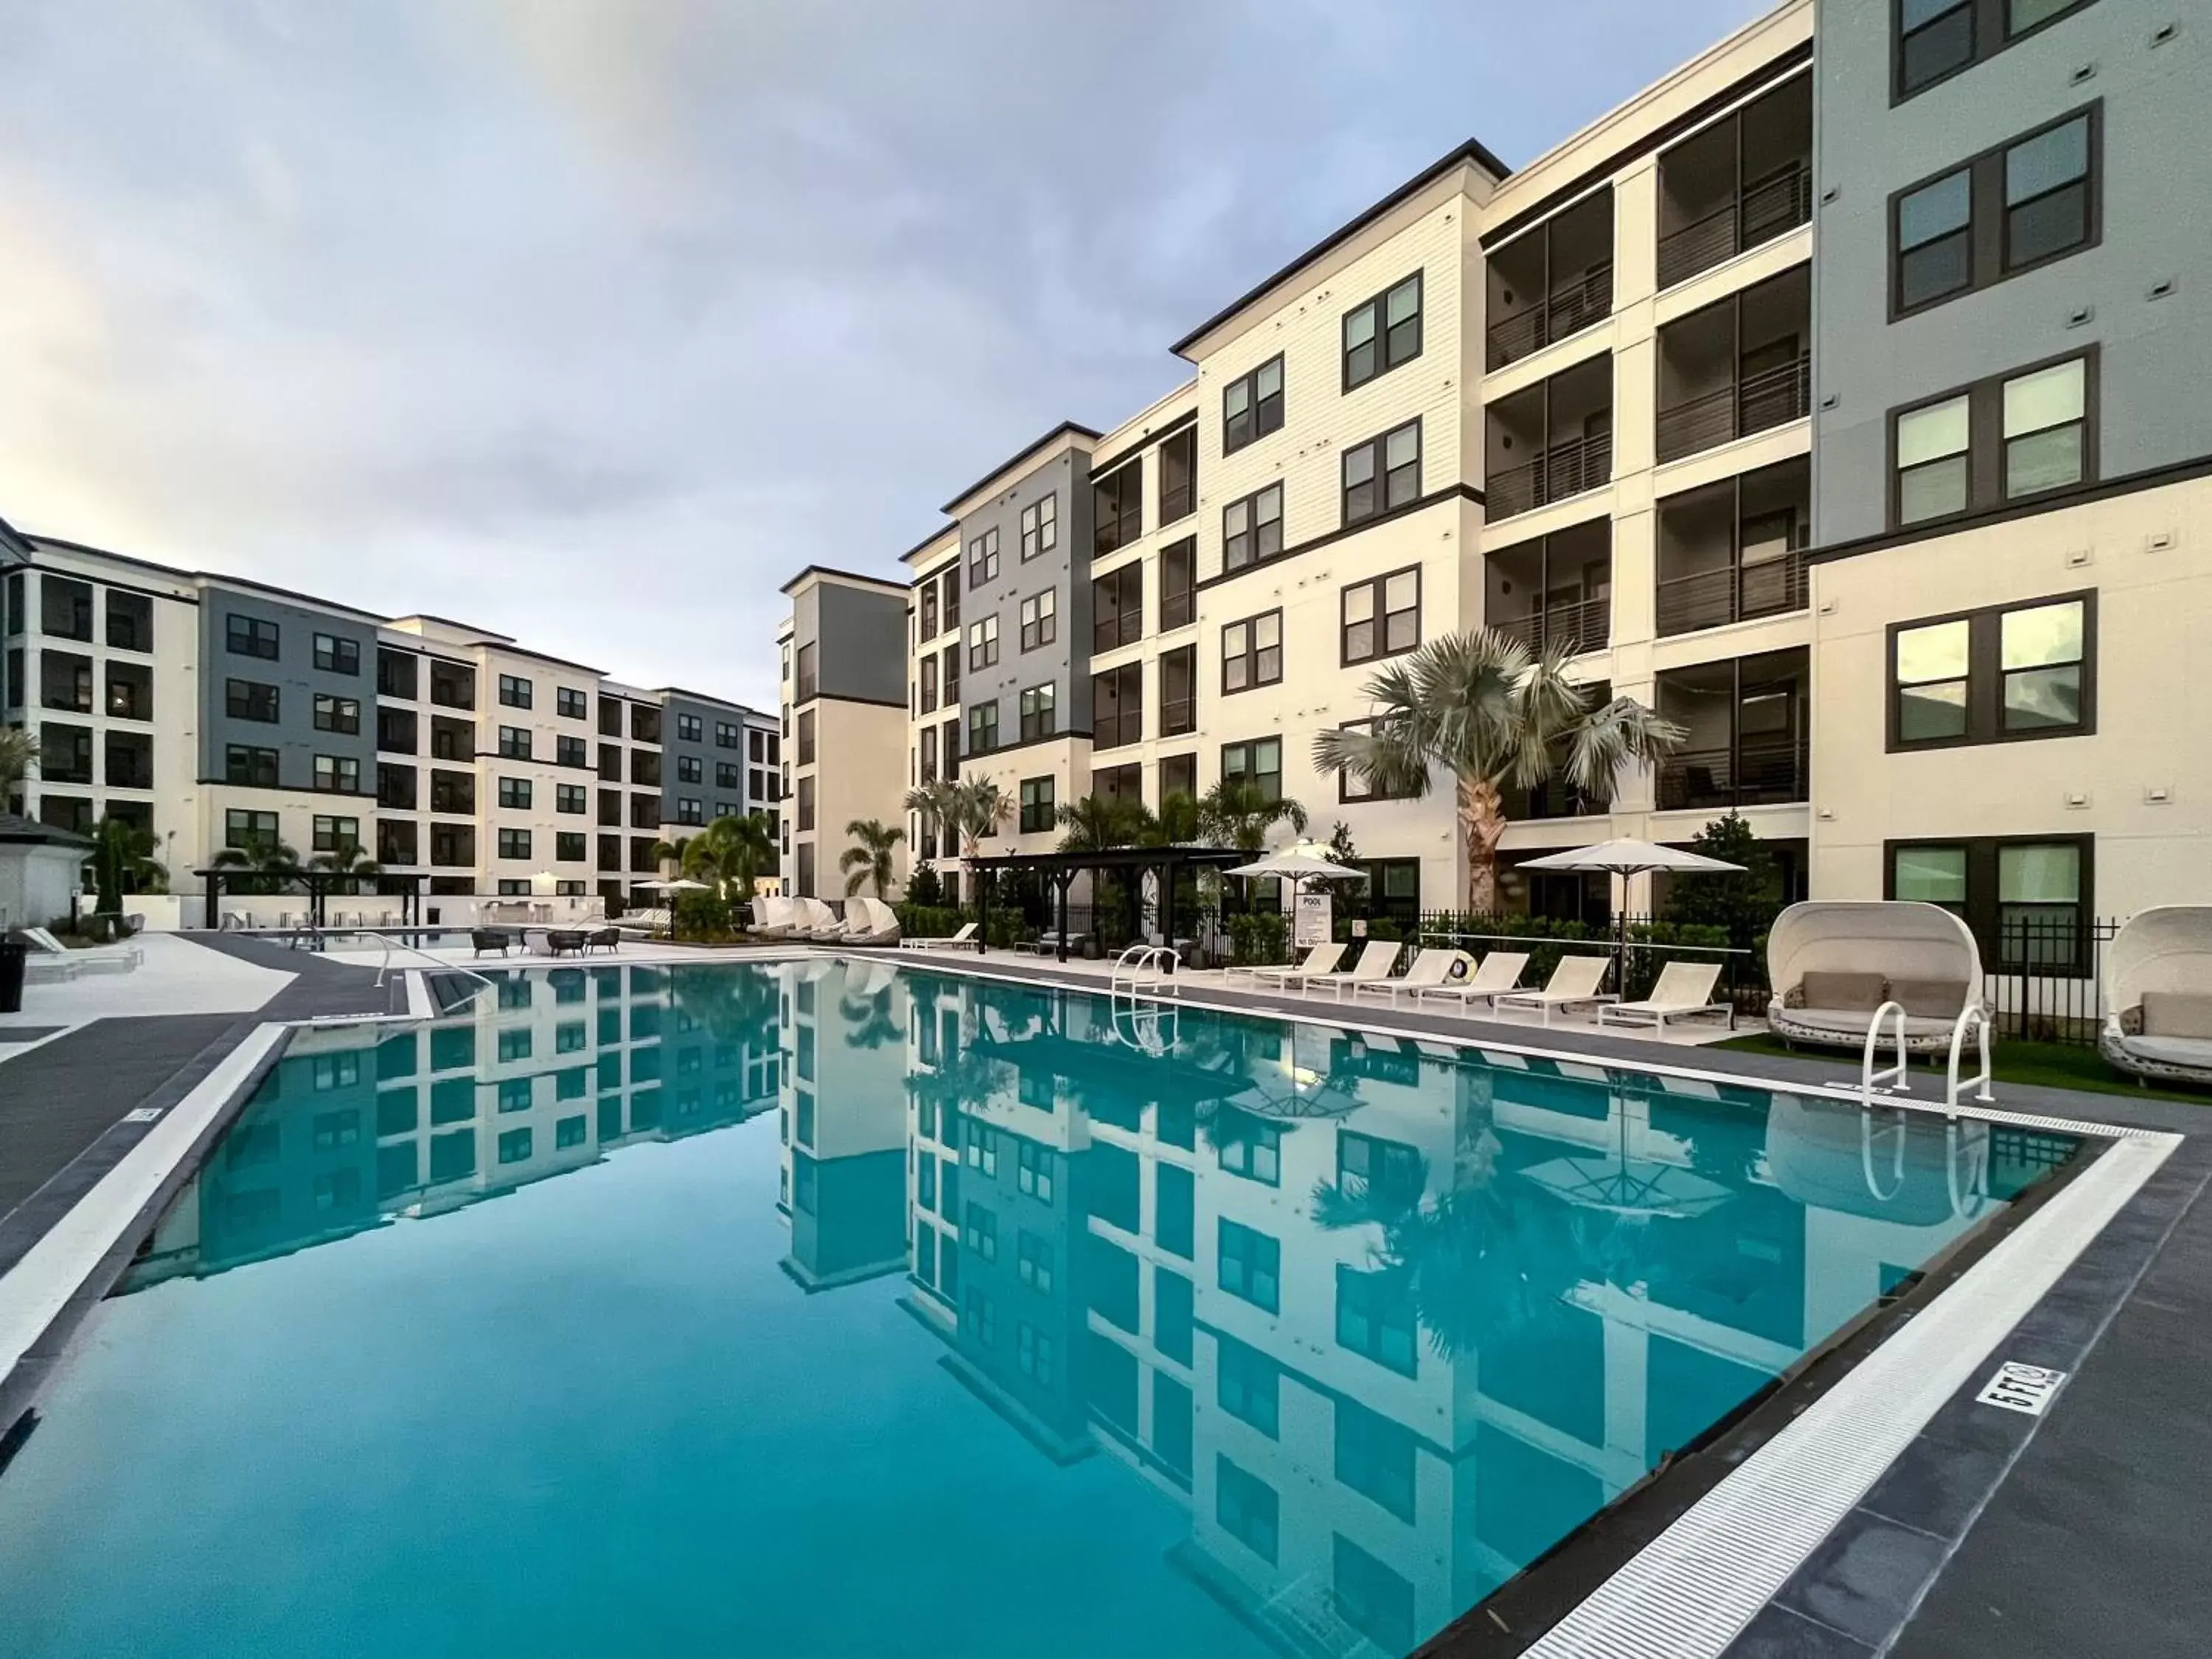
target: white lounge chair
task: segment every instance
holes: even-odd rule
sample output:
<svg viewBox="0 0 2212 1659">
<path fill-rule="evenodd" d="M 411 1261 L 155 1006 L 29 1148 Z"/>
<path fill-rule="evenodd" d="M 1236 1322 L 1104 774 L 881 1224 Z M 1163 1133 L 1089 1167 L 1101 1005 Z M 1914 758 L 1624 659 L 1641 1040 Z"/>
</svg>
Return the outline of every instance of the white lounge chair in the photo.
<svg viewBox="0 0 2212 1659">
<path fill-rule="evenodd" d="M 1365 995 L 1386 996 L 1394 1007 L 1401 994 L 1441 987 L 1448 982 L 1455 969 L 1463 969 L 1473 962 L 1465 952 L 1449 947 L 1419 949 L 1404 975 L 1356 984 L 1353 988 L 1354 1000 Z"/>
<path fill-rule="evenodd" d="M 2124 924 L 2105 951 L 2106 1014 L 2099 1048 L 2109 1064 L 2140 1079 L 2212 1085 L 2212 905 L 2160 906 L 2138 913 Z"/>
<path fill-rule="evenodd" d="M 1223 984 L 1240 974 L 1250 977 L 1255 988 L 1266 987 L 1285 992 L 1295 986 L 1303 993 L 1311 982 L 1334 975 L 1346 947 L 1342 943 L 1328 942 L 1312 947 L 1302 962 L 1294 965 L 1248 966 L 1233 967 L 1224 969 Z"/>
<path fill-rule="evenodd" d="M 1611 963 L 1607 957 L 1571 954 L 1561 958 L 1542 991 L 1513 992 L 1498 995 L 1493 1003 L 1494 1008 L 1540 1012 L 1542 1024 L 1548 1025 L 1552 1009 L 1616 1001 L 1614 994 L 1597 991 Z"/>
<path fill-rule="evenodd" d="M 1905 1047 L 1913 1053 L 1948 1052 L 1955 1024 L 1967 1006 L 1982 1005 L 1983 975 L 1975 937 L 1958 916 L 1934 904 L 1895 901 L 1816 901 L 1791 905 L 1778 917 L 1768 936 L 1769 1028 L 1785 1041 L 1856 1049 L 1863 1045 L 1877 1011 L 1887 1002 L 1897 1002 L 1905 1015 Z M 1884 1042 L 1891 1040 L 1894 1027 L 1885 1026 Z"/>
<path fill-rule="evenodd" d="M 846 923 L 823 900 L 811 896 L 803 896 L 799 901 L 800 913 L 794 928 L 794 936 L 818 943 L 842 942 Z"/>
<path fill-rule="evenodd" d="M 1376 940 L 1369 942 L 1348 973 L 1330 975 L 1312 982 L 1327 986 L 1340 1002 L 1347 986 L 1356 993 L 1359 986 L 1387 980 L 1401 948 L 1398 942 Z"/>
<path fill-rule="evenodd" d="M 789 937 L 795 908 L 792 901 L 779 896 L 763 896 L 752 901 L 750 906 L 752 920 L 749 932 L 757 939 L 777 939 Z"/>
<path fill-rule="evenodd" d="M 971 921 L 963 924 L 954 934 L 945 937 L 903 939 L 900 941 L 901 949 L 921 951 L 935 950 L 964 948 L 973 943 L 977 927 L 975 922 Z"/>
<path fill-rule="evenodd" d="M 1465 981 L 1418 988 L 1413 996 L 1417 1008 L 1425 998 L 1459 1002 L 1463 1011 L 1471 1011 L 1476 1002 L 1494 1006 L 1495 998 L 1515 990 L 1529 958 L 1526 952 L 1492 951 L 1483 958 L 1474 975 Z"/>
<path fill-rule="evenodd" d="M 671 912 L 668 908 L 652 908 L 627 912 L 611 925 L 624 933 L 652 933 L 669 930 L 672 925 Z"/>
<path fill-rule="evenodd" d="M 1649 1025 L 1663 1036 L 1668 1020 L 1717 1013 L 1726 1016 L 1732 1030 L 1734 1020 L 1733 1004 L 1712 1001 L 1712 993 L 1721 970 L 1720 963 L 1677 961 L 1665 964 L 1649 996 L 1644 999 L 1600 1006 L 1598 1018 L 1600 1025 Z"/>
<path fill-rule="evenodd" d="M 39 927 L 16 930 L 34 949 L 46 956 L 70 963 L 77 971 L 103 971 L 130 972 L 143 961 L 143 947 L 128 942 L 73 951 L 65 945 L 47 927 Z"/>
<path fill-rule="evenodd" d="M 842 942 L 854 945 L 882 946 L 898 944 L 902 927 L 895 913 L 887 903 L 870 897 L 856 896 L 847 900 L 847 923 Z"/>
</svg>

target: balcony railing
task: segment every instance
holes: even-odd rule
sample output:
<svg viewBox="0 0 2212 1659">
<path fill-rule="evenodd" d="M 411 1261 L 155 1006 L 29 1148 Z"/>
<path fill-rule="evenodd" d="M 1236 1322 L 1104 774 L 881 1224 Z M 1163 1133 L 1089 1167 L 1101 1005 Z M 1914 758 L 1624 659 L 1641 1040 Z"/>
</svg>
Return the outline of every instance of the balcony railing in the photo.
<svg viewBox="0 0 2212 1659">
<path fill-rule="evenodd" d="M 1679 751 L 1664 761 L 1658 770 L 1657 788 L 1658 810 L 1711 809 L 1753 805 L 1800 802 L 1808 799 L 1808 745 L 1802 738 L 1758 737 L 1741 740 L 1732 748 Z"/>
<path fill-rule="evenodd" d="M 1612 309 L 1613 266 L 1609 261 L 1592 270 L 1580 281 L 1556 292 L 1531 307 L 1491 327 L 1487 336 L 1487 367 L 1493 371 L 1528 356 L 1544 346 L 1572 335 L 1605 318 Z"/>
<path fill-rule="evenodd" d="M 1559 444 L 1530 463 L 1492 475 L 1486 483 L 1486 520 L 1496 521 L 1601 486 L 1610 481 L 1612 444 L 1610 432 Z"/>
<path fill-rule="evenodd" d="M 1809 222 L 1813 201 L 1810 167 L 1800 163 L 1750 188 L 1719 209 L 1660 239 L 1657 246 L 1657 283 L 1663 290 Z"/>
<path fill-rule="evenodd" d="M 1553 606 L 1542 611 L 1492 621 L 1488 624 L 1496 631 L 1522 641 L 1533 653 L 1561 647 L 1572 655 L 1605 648 L 1609 641 L 1609 599 L 1600 598 Z"/>
<path fill-rule="evenodd" d="M 1660 636 L 1677 635 L 1757 617 L 1803 610 L 1808 603 L 1807 568 L 1802 552 L 1795 552 L 1740 567 L 1729 567 L 1661 580 L 1656 584 L 1656 627 Z"/>
<path fill-rule="evenodd" d="M 1809 412 L 1810 353 L 1802 353 L 1794 362 L 1754 374 L 1716 392 L 1660 411 L 1656 421 L 1656 459 L 1664 464 L 1804 416 Z"/>
</svg>

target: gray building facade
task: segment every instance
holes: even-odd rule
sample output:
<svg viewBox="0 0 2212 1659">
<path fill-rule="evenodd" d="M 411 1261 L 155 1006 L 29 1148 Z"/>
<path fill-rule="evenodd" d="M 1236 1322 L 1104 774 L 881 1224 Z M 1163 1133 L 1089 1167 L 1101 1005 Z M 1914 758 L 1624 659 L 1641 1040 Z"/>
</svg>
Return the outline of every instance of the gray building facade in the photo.
<svg viewBox="0 0 2212 1659">
<path fill-rule="evenodd" d="M 744 707 L 671 687 L 664 690 L 662 732 L 664 749 L 663 821 L 683 831 L 696 829 L 719 817 L 742 815 L 748 808 L 745 769 L 746 722 L 753 713 Z"/>
<path fill-rule="evenodd" d="M 253 590 L 210 585 L 201 603 L 200 781 L 240 787 L 279 789 L 355 798 L 337 810 L 367 815 L 374 806 L 377 775 L 376 723 L 378 638 L 375 623 L 298 606 Z"/>
</svg>

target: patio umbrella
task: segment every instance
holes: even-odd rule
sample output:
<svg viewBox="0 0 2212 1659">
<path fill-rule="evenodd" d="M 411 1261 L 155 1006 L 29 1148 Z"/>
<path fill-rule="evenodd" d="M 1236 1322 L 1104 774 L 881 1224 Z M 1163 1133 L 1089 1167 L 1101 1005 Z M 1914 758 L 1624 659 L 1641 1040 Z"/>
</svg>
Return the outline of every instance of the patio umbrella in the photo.
<svg viewBox="0 0 2212 1659">
<path fill-rule="evenodd" d="M 670 936 L 672 940 L 675 935 L 674 896 L 683 892 L 713 890 L 708 884 L 685 878 L 650 878 L 634 883 L 635 888 L 656 890 L 668 896 L 670 902 Z"/>
<path fill-rule="evenodd" d="M 1657 872 L 1684 873 L 1741 872 L 1745 866 L 1656 843 L 1622 838 L 1522 861 L 1517 868 L 1577 872 L 1603 873 L 1625 878 L 1632 875 Z M 1625 917 L 1626 892 L 1624 884 L 1623 903 L 1616 908 L 1616 983 L 1624 997 L 1626 990 Z"/>
<path fill-rule="evenodd" d="M 1294 879 L 1364 879 L 1366 872 L 1334 863 L 1310 843 L 1302 843 L 1265 855 L 1250 863 L 1231 868 L 1224 873 L 1243 877 L 1273 877 Z"/>
</svg>

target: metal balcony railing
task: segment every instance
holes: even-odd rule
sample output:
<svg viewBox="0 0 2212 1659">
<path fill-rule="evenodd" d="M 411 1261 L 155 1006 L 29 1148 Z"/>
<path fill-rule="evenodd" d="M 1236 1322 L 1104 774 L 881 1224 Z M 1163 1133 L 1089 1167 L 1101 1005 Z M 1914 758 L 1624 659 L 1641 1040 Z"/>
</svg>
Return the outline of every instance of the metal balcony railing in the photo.
<svg viewBox="0 0 2212 1659">
<path fill-rule="evenodd" d="M 1498 323 L 1487 331 L 1487 367 L 1493 371 L 1601 320 L 1612 309 L 1613 266 L 1609 261 L 1590 270 L 1583 279 L 1555 293 L 1526 310 Z"/>
<path fill-rule="evenodd" d="M 1778 558 L 1659 580 L 1656 585 L 1656 627 L 1661 637 L 1680 635 L 1764 616 L 1782 614 L 1804 609 L 1809 601 L 1806 562 L 1802 552 L 1792 552 Z"/>
<path fill-rule="evenodd" d="M 1486 520 L 1493 522 L 1602 485 L 1610 480 L 1612 453 L 1610 432 L 1559 444 L 1530 463 L 1492 475 L 1487 482 Z"/>
<path fill-rule="evenodd" d="M 1660 765 L 1657 781 L 1658 807 L 1662 811 L 1723 808 L 1743 805 L 1798 802 L 1808 799 L 1808 745 L 1803 738 L 1757 737 L 1740 739 L 1731 747 L 1676 752 Z"/>
<path fill-rule="evenodd" d="M 1609 599 L 1601 598 L 1552 606 L 1542 611 L 1492 621 L 1489 625 L 1498 631 L 1522 641 L 1534 653 L 1562 647 L 1572 655 L 1605 648 L 1609 641 Z"/>
<path fill-rule="evenodd" d="M 1753 374 L 1715 392 L 1659 411 L 1656 427 L 1656 460 L 1667 463 L 1804 416 L 1809 412 L 1810 353 L 1802 353 L 1794 362 Z"/>
<path fill-rule="evenodd" d="M 1661 238 L 1657 245 L 1657 283 L 1662 290 L 1810 222 L 1813 184 L 1809 167 L 1802 161 L 1748 189 L 1718 209 Z"/>
</svg>

